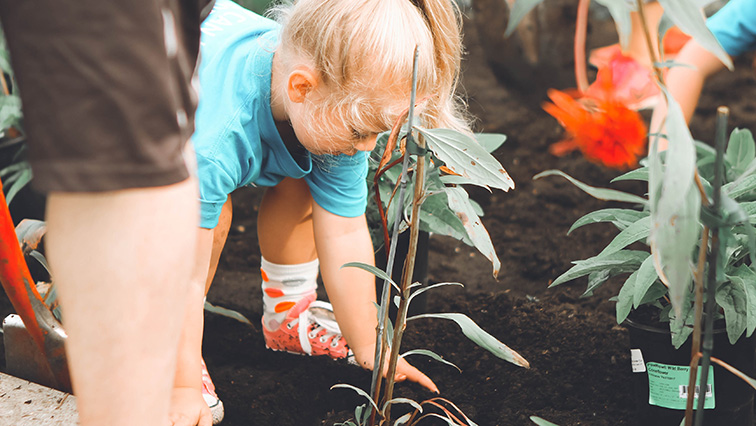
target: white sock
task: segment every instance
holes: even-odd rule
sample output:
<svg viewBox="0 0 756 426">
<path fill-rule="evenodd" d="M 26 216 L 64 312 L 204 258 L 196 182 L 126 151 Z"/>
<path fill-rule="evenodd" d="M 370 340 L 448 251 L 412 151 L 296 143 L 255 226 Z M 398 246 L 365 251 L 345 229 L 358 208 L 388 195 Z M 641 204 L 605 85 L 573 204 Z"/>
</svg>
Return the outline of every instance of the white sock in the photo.
<svg viewBox="0 0 756 426">
<path fill-rule="evenodd" d="M 293 265 L 281 265 L 272 263 L 262 258 L 261 265 L 263 300 L 263 324 L 269 330 L 274 331 L 278 329 L 285 318 L 290 308 L 303 298 L 314 293 L 317 288 L 317 280 L 319 269 L 319 260 Z"/>
</svg>

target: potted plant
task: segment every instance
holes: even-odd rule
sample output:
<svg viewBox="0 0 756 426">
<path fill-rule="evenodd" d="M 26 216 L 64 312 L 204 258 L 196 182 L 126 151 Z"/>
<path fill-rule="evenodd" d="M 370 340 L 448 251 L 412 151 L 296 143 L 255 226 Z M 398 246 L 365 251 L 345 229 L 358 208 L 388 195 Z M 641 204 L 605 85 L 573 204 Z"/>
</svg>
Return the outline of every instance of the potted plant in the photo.
<svg viewBox="0 0 756 426">
<path fill-rule="evenodd" d="M 647 404 L 641 414 L 657 421 L 666 418 L 673 422 L 681 419 L 688 393 L 679 387 L 687 387 L 692 340 L 695 321 L 696 293 L 691 279 L 701 280 L 710 267 L 701 261 L 695 274 L 689 274 L 676 309 L 672 302 L 674 286 L 670 281 L 675 272 L 662 263 L 677 256 L 692 261 L 694 253 L 706 253 L 709 245 L 708 238 L 700 236 L 710 222 L 719 222 L 720 255 L 716 280 L 709 284 L 714 287 L 717 307 L 713 314 L 719 322 L 715 331 L 714 354 L 750 376 L 754 376 L 754 330 L 756 326 L 756 275 L 754 257 L 754 231 L 749 221 L 756 216 L 756 146 L 750 131 L 737 129 L 732 132 L 724 160 L 724 200 L 719 215 L 705 210 L 700 218 L 693 214 L 675 217 L 685 229 L 661 230 L 655 227 L 650 199 L 610 189 L 591 187 L 559 171 L 545 171 L 534 178 L 552 175 L 563 176 L 589 194 L 601 200 L 630 203 L 630 208 L 607 208 L 588 213 L 573 224 L 567 234 L 583 226 L 596 223 L 612 223 L 618 230 L 616 237 L 596 256 L 574 262 L 574 266 L 553 281 L 551 287 L 588 276 L 588 284 L 583 296 L 588 296 L 609 279 L 618 276 L 626 277 L 616 298 L 617 323 L 627 325 L 630 331 L 632 367 L 636 375 L 636 387 Z M 707 397 L 713 394 L 705 408 L 714 410 L 706 416 L 717 424 L 753 424 L 753 390 L 722 367 L 715 366 Z M 698 141 L 696 145 L 701 197 L 711 198 L 716 150 Z M 687 230 L 695 246 L 681 249 L 662 259 L 655 249 L 666 242 L 658 239 L 670 238 L 670 251 L 679 243 Z M 639 168 L 617 177 L 612 181 L 637 180 L 649 182 L 652 164 L 650 159 Z M 675 386 L 668 385 L 670 375 L 675 375 Z"/>
</svg>

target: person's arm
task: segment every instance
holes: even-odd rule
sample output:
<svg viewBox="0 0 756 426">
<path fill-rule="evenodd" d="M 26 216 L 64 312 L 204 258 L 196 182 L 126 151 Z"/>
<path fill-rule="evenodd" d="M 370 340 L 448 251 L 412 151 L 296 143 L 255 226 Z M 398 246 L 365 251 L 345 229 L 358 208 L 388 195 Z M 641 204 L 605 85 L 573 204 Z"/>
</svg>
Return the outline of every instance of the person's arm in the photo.
<svg viewBox="0 0 756 426">
<path fill-rule="evenodd" d="M 178 352 L 176 373 L 171 400 L 171 421 L 173 426 L 210 426 L 212 422 L 211 413 L 201 394 L 202 385 L 201 374 L 201 351 L 203 328 L 203 302 L 211 257 L 216 248 L 213 243 L 214 229 L 197 228 L 197 245 L 195 258 L 187 296 L 186 311 Z"/>
<path fill-rule="evenodd" d="M 313 222 L 315 241 L 319 258 L 322 278 L 342 333 L 353 352 L 358 363 L 364 368 L 373 369 L 376 338 L 377 312 L 375 305 L 375 277 L 370 273 L 358 268 L 340 268 L 347 262 L 360 262 L 374 265 L 374 255 L 366 220 L 364 215 L 352 218 L 336 216 L 313 202 Z M 432 391 L 439 392 L 431 379 L 408 363 L 404 359 L 400 359 L 397 368 L 397 380 L 409 380 L 420 384 Z"/>
<path fill-rule="evenodd" d="M 715 56 L 692 39 L 683 47 L 674 61 L 689 65 L 693 67 L 677 66 L 670 69 L 665 79 L 669 94 L 679 103 L 687 124 L 693 115 L 705 81 L 708 77 L 723 69 L 725 65 Z M 665 133 L 664 124 L 667 113 L 667 103 L 663 99 L 654 110 L 649 129 L 649 133 Z M 667 138 L 659 138 L 659 150 L 665 150 L 667 146 Z"/>
</svg>

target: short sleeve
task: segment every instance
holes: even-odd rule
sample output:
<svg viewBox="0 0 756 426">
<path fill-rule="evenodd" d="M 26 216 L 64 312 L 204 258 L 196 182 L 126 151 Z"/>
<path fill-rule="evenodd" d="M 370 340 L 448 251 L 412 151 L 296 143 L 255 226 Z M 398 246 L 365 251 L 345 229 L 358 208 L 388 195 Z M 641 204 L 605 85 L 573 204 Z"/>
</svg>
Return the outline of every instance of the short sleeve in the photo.
<svg viewBox="0 0 756 426">
<path fill-rule="evenodd" d="M 737 56 L 752 50 L 756 50 L 756 0 L 730 0 L 725 6 L 707 20 L 707 26 L 730 56 Z"/>
<path fill-rule="evenodd" d="M 197 154 L 200 196 L 200 227 L 210 229 L 215 228 L 219 221 L 222 207 L 226 201 L 229 194 L 237 188 L 237 184 L 227 172 L 220 165 L 204 156 Z"/>
<path fill-rule="evenodd" d="M 331 155 L 313 156 L 313 171 L 305 177 L 314 200 L 318 205 L 333 214 L 344 217 L 356 217 L 365 213 L 367 202 L 367 185 L 366 180 L 368 169 L 368 158 L 369 152 L 361 151 L 353 156 L 343 155 Z"/>
</svg>

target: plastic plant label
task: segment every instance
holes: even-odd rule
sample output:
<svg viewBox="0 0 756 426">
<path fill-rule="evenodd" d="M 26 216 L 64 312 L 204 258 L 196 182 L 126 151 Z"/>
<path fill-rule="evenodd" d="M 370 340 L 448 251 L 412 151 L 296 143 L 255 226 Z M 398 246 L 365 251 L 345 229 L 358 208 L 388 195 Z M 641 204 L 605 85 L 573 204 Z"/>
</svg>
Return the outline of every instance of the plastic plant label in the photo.
<svg viewBox="0 0 756 426">
<path fill-rule="evenodd" d="M 685 410 L 688 394 L 689 370 L 689 366 L 668 365 L 650 362 L 646 364 L 649 382 L 649 404 L 670 409 Z M 708 381 L 704 406 L 705 409 L 715 409 L 714 382 L 713 367 L 709 366 Z M 699 395 L 699 387 L 697 384 L 694 396 L 694 404 L 697 404 L 697 400 Z M 701 370 L 700 365 L 698 375 L 700 378 Z"/>
<path fill-rule="evenodd" d="M 646 372 L 646 366 L 643 357 L 641 349 L 631 349 L 631 364 L 633 373 Z"/>
</svg>

